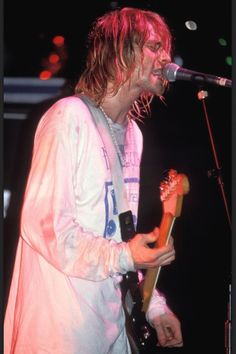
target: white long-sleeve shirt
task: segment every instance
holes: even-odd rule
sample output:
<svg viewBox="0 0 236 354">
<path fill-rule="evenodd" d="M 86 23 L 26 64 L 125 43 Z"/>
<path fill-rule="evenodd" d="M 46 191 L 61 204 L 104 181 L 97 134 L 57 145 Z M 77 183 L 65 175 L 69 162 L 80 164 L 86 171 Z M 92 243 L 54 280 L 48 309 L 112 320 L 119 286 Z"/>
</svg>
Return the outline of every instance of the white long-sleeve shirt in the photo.
<svg viewBox="0 0 236 354">
<path fill-rule="evenodd" d="M 128 245 L 121 240 L 117 206 L 107 152 L 90 112 L 82 100 L 77 97 L 67 97 L 56 102 L 44 115 L 40 121 L 36 132 L 31 167 L 26 188 L 21 218 L 21 228 L 4 325 L 4 354 L 84 354 L 129 353 L 129 347 L 125 333 L 125 318 L 122 306 L 120 286 L 121 274 L 135 270 Z M 129 121 L 126 132 L 124 152 L 126 161 L 123 173 L 128 202 L 135 221 L 137 219 L 139 192 L 139 169 L 142 150 L 142 135 L 135 121 Z M 165 301 L 161 296 L 155 300 L 164 312 Z"/>
</svg>

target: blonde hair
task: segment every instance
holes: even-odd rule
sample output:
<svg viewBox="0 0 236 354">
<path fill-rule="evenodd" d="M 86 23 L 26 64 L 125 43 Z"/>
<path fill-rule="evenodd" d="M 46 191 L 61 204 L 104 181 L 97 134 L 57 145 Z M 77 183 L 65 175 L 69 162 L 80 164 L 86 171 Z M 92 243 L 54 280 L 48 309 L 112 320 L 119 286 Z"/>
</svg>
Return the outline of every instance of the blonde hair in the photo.
<svg viewBox="0 0 236 354">
<path fill-rule="evenodd" d="M 76 94 L 85 93 L 99 105 L 102 103 L 103 99 L 108 92 L 108 83 L 112 83 L 112 89 L 109 93 L 115 95 L 124 82 L 129 80 L 135 68 L 135 44 L 142 50 L 144 45 L 150 34 L 150 24 L 156 33 L 160 35 L 163 42 L 163 47 L 168 54 L 171 50 L 171 43 L 172 39 L 170 31 L 164 19 L 158 14 L 148 10 L 144 10 L 127 7 L 120 9 L 114 10 L 97 19 L 93 26 L 88 38 L 89 42 L 89 48 L 86 63 L 86 67 L 79 79 L 75 89 Z M 150 112 L 150 104 L 154 95 L 147 93 L 143 93 L 133 104 L 131 109 L 128 114 L 132 119 L 142 118 L 144 113 Z"/>
</svg>

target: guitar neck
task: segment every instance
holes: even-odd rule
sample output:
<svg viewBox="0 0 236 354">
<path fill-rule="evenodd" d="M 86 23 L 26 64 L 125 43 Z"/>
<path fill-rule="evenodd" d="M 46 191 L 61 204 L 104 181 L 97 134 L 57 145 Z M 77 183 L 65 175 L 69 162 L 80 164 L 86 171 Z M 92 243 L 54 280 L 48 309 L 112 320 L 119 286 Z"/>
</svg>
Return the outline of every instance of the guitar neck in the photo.
<svg viewBox="0 0 236 354">
<path fill-rule="evenodd" d="M 157 338 L 155 329 L 151 327 L 147 320 L 145 315 L 148 309 L 152 295 L 157 283 L 157 280 L 162 266 L 147 270 L 143 281 L 139 284 L 136 272 L 128 272 L 121 283 L 122 297 L 126 318 L 126 327 L 127 335 L 129 339 L 133 354 L 150 353 L 150 349 L 153 348 L 152 352 L 155 352 Z M 189 185 L 187 177 L 182 174 L 178 174 L 176 170 L 171 169 L 168 174 L 168 179 L 166 179 L 161 183 L 160 188 L 161 193 L 160 198 L 163 205 L 163 212 L 159 230 L 159 236 L 154 248 L 164 247 L 168 243 L 172 230 L 174 224 L 175 218 L 180 216 L 182 206 L 183 196 L 185 194 L 189 191 Z"/>
<path fill-rule="evenodd" d="M 148 309 L 150 301 L 158 279 L 160 273 L 161 267 L 160 265 L 159 267 L 148 269 L 145 275 L 145 277 L 144 282 L 142 287 L 143 301 L 142 311 L 146 313 Z M 155 245 L 155 248 L 161 247 L 167 244 L 174 224 L 175 218 L 171 213 L 164 213 L 161 222 L 159 232 L 159 236 L 157 241 Z"/>
</svg>

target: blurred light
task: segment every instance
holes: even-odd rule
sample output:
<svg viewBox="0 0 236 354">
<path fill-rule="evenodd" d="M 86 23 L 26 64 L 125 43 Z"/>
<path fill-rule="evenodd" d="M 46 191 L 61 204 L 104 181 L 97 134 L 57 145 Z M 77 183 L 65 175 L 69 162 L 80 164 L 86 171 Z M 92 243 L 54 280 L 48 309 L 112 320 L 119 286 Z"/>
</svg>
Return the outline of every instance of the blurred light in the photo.
<svg viewBox="0 0 236 354">
<path fill-rule="evenodd" d="M 45 71 L 41 71 L 39 75 L 39 78 L 42 80 L 49 80 L 47 79 L 51 78 L 52 74 L 49 70 L 43 70 Z"/>
<path fill-rule="evenodd" d="M 110 6 L 112 9 L 116 9 L 118 6 L 118 1 L 112 1 L 110 2 Z"/>
<path fill-rule="evenodd" d="M 175 63 L 180 66 L 184 65 L 183 64 L 183 58 L 181 56 L 177 55 L 175 56 L 174 57 L 174 63 Z"/>
<path fill-rule="evenodd" d="M 185 25 L 187 29 L 192 30 L 192 31 L 197 30 L 197 25 L 195 21 L 189 20 L 185 22 Z"/>
<path fill-rule="evenodd" d="M 54 37 L 52 41 L 53 41 L 54 45 L 58 46 L 59 47 L 63 46 L 65 41 L 64 37 L 59 35 L 58 35 Z"/>
<path fill-rule="evenodd" d="M 227 46 L 227 41 L 223 38 L 219 38 L 218 41 L 221 46 Z"/>
<path fill-rule="evenodd" d="M 11 191 L 6 189 L 4 191 L 4 217 L 5 219 L 7 215 L 7 211 L 10 203 L 11 195 Z"/>
<path fill-rule="evenodd" d="M 228 65 L 232 66 L 232 56 L 227 56 L 225 60 Z"/>
<path fill-rule="evenodd" d="M 59 63 L 57 62 L 61 59 L 60 58 L 57 54 L 52 53 L 54 54 L 50 54 L 49 58 L 49 62 L 52 64 L 54 64 Z"/>
<path fill-rule="evenodd" d="M 51 77 L 50 80 L 42 80 L 38 77 L 4 77 L 3 83 L 4 85 L 4 103 L 9 104 L 9 107 L 14 107 L 14 104 L 26 104 L 30 104 L 39 103 L 46 100 L 46 99 L 50 99 L 58 95 L 60 95 L 62 90 L 65 85 L 66 79 L 57 77 Z M 19 116 L 14 119 L 23 119 L 25 116 Z"/>
<path fill-rule="evenodd" d="M 58 63 L 52 64 L 48 66 L 47 70 L 49 70 L 52 75 L 55 75 L 62 67 L 61 63 L 59 61 Z"/>
</svg>

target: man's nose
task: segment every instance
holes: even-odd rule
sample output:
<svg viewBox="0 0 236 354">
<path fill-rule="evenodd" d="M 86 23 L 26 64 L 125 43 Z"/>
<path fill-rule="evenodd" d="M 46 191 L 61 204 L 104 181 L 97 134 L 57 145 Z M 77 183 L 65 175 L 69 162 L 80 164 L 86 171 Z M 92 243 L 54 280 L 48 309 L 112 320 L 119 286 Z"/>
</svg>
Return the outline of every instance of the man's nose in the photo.
<svg viewBox="0 0 236 354">
<path fill-rule="evenodd" d="M 163 49 L 162 50 L 159 56 L 158 60 L 162 66 L 166 65 L 166 64 L 171 62 L 171 58 L 169 54 Z"/>
</svg>

